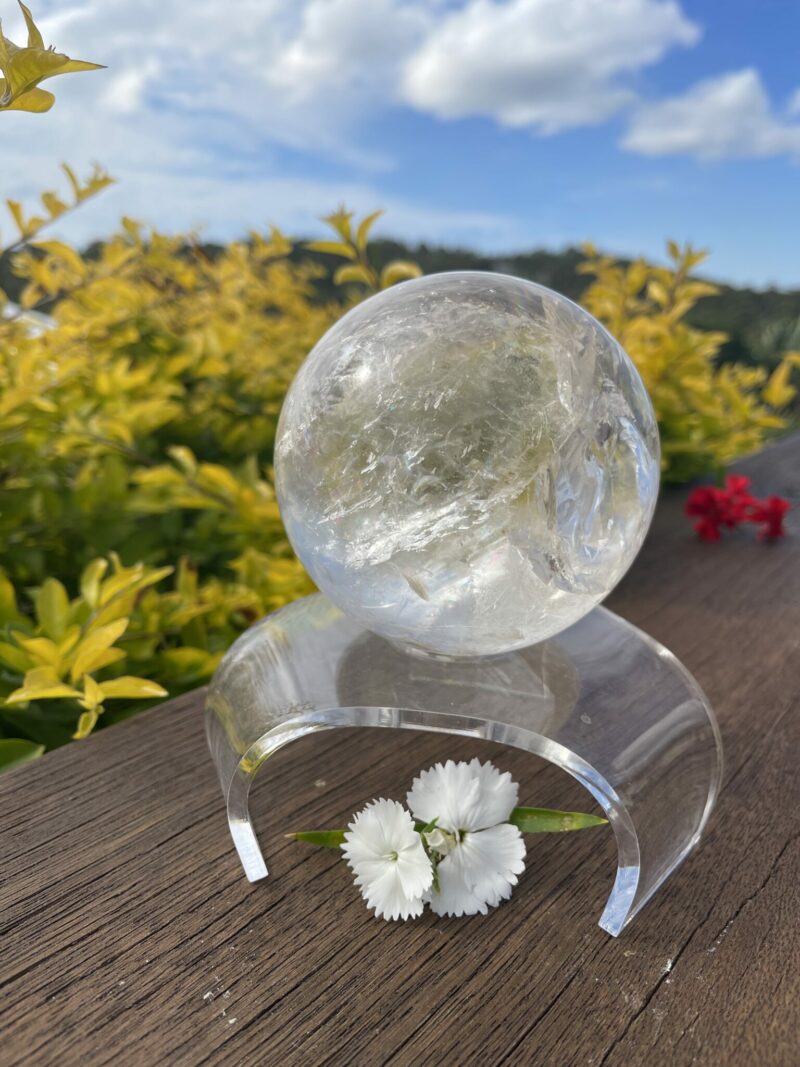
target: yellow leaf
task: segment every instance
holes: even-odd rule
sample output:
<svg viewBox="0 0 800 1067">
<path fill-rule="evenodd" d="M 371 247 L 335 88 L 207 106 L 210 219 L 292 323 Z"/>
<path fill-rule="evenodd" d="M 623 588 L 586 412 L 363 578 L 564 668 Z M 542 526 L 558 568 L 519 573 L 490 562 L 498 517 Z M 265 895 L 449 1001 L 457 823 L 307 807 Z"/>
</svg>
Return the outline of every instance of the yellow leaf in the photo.
<svg viewBox="0 0 800 1067">
<path fill-rule="evenodd" d="M 19 0 L 18 0 L 20 9 L 21 8 L 28 32 L 28 46 L 34 48 L 44 48 L 44 44 L 42 36 L 35 24 L 31 13 L 27 6 Z"/>
<path fill-rule="evenodd" d="M 142 678 L 131 676 L 121 676 L 121 677 L 105 681 L 99 685 L 104 699 L 124 698 L 137 699 L 168 696 L 168 692 L 155 682 Z"/>
<path fill-rule="evenodd" d="M 409 261 L 396 260 L 384 267 L 381 273 L 381 288 L 387 288 L 397 283 L 402 281 L 419 277 L 422 275 L 422 269 L 416 264 Z"/>
<path fill-rule="evenodd" d="M 111 648 L 100 654 L 94 660 L 93 670 L 96 672 L 107 666 L 120 661 L 125 658 L 127 654 L 124 649 L 116 648 Z"/>
<path fill-rule="evenodd" d="M 369 232 L 376 220 L 383 214 L 383 210 L 377 210 L 363 219 L 360 223 L 357 229 L 356 240 L 356 245 L 361 252 L 365 252 L 367 245 Z"/>
<path fill-rule="evenodd" d="M 66 211 L 67 207 L 61 197 L 51 193 L 45 192 L 39 197 L 51 219 L 58 219 Z"/>
<path fill-rule="evenodd" d="M 98 712 L 94 710 L 82 712 L 78 722 L 77 728 L 72 737 L 77 740 L 86 738 L 92 731 L 98 720 Z"/>
<path fill-rule="evenodd" d="M 129 618 L 123 617 L 100 627 L 89 632 L 78 645 L 70 673 L 72 680 L 76 682 L 79 678 L 97 668 L 97 660 L 106 650 L 110 648 L 125 631 L 129 623 Z"/>
<path fill-rule="evenodd" d="M 10 694 L 6 699 L 7 704 L 26 702 L 33 700 L 72 697 L 81 697 L 80 692 L 60 680 L 54 670 L 48 667 L 38 667 L 26 673 L 23 686 Z"/>
<path fill-rule="evenodd" d="M 28 234 L 28 227 L 23 212 L 21 203 L 12 199 L 7 199 L 6 202 L 7 207 L 16 225 L 20 235 L 24 237 Z M 2 86 L 0 86 L 0 92 L 2 92 Z"/>
<path fill-rule="evenodd" d="M 368 270 L 360 264 L 351 264 L 341 265 L 334 274 L 333 278 L 334 284 L 338 285 L 355 282 L 356 283 L 362 283 L 371 286 L 373 281 L 369 274 Z"/>
<path fill-rule="evenodd" d="M 323 220 L 329 225 L 346 241 L 350 241 L 351 229 L 352 212 L 348 212 L 344 207 L 340 207 L 337 211 L 323 217 Z"/>
<path fill-rule="evenodd" d="M 149 586 L 158 582 L 164 577 L 172 573 L 172 567 L 163 567 L 148 573 L 140 564 L 138 567 L 124 569 L 105 580 L 102 584 L 99 597 L 99 605 L 107 606 L 120 595 Z M 92 625 L 99 625 L 103 613 L 99 613 Z M 106 624 L 104 619 L 102 624 Z"/>
<path fill-rule="evenodd" d="M 100 584 L 108 566 L 107 560 L 99 558 L 89 563 L 85 568 L 81 576 L 80 583 L 81 594 L 89 606 L 95 608 L 99 602 Z"/>
<path fill-rule="evenodd" d="M 102 704 L 103 697 L 103 693 L 99 685 L 92 676 L 87 674 L 83 679 L 83 695 L 79 702 L 83 707 L 90 711 L 95 710 L 99 710 Z"/>
<path fill-rule="evenodd" d="M 797 391 L 795 387 L 790 384 L 789 380 L 792 369 L 792 360 L 784 359 L 773 371 L 762 393 L 763 400 L 772 407 L 779 408 L 787 406 L 793 399 Z"/>
<path fill-rule="evenodd" d="M 31 655 L 39 664 L 48 666 L 57 669 L 61 661 L 61 654 L 59 648 L 53 641 L 43 637 L 28 637 L 18 632 L 11 633 L 18 645 Z"/>
<path fill-rule="evenodd" d="M 40 249 L 52 255 L 68 264 L 74 271 L 82 277 L 86 276 L 86 265 L 83 259 L 74 249 L 60 241 L 50 240 L 46 241 L 39 241 L 32 243 L 31 247 Z"/>
<path fill-rule="evenodd" d="M 31 660 L 29 656 L 22 650 L 10 644 L 4 642 L 0 642 L 0 661 L 5 664 L 17 673 L 23 674 L 30 668 Z"/>
<path fill-rule="evenodd" d="M 650 299 L 658 303 L 661 307 L 665 307 L 669 304 L 670 300 L 669 294 L 664 284 L 657 280 L 652 279 L 648 282 L 647 293 Z"/>
<path fill-rule="evenodd" d="M 48 577 L 34 596 L 37 618 L 40 626 L 44 633 L 56 641 L 60 641 L 65 634 L 69 614 L 70 604 L 65 588 L 59 581 Z"/>
<path fill-rule="evenodd" d="M 14 109 L 41 112 L 49 109 L 53 102 L 52 95 L 37 88 L 39 83 L 44 79 L 63 74 L 99 69 L 100 65 L 83 61 L 73 60 L 51 48 L 45 48 L 41 34 L 37 28 L 27 7 L 20 3 L 28 32 L 28 43 L 26 47 L 19 47 L 0 33 L 0 65 L 4 78 L 0 93 L 0 110 Z"/>
<path fill-rule="evenodd" d="M 305 247 L 312 251 L 339 256 L 352 260 L 357 258 L 356 250 L 351 246 L 345 243 L 325 240 L 307 242 Z"/>
<path fill-rule="evenodd" d="M 191 477 L 195 476 L 197 472 L 197 461 L 191 449 L 184 446 L 175 445 L 167 449 L 168 454 L 183 471 Z"/>
<path fill-rule="evenodd" d="M 72 625 L 59 643 L 59 651 L 63 659 L 71 653 L 79 641 L 81 634 L 81 628 L 77 625 Z"/>
<path fill-rule="evenodd" d="M 50 92 L 37 87 L 18 94 L 13 95 L 5 79 L 0 79 L 0 101 L 8 98 L 8 102 L 4 104 L 0 103 L 0 111 L 9 111 L 14 110 L 32 113 L 44 113 L 50 110 L 55 102 L 55 96 Z"/>
<path fill-rule="evenodd" d="M 76 202 L 81 199 L 82 188 L 76 175 L 72 168 L 67 163 L 62 163 L 61 168 L 64 172 L 70 184 Z"/>
</svg>

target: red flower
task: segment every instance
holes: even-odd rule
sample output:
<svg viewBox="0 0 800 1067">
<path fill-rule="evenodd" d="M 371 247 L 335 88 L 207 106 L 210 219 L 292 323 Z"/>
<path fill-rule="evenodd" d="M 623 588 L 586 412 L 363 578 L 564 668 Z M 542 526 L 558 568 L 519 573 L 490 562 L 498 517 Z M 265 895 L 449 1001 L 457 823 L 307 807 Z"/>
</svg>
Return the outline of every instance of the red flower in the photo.
<svg viewBox="0 0 800 1067">
<path fill-rule="evenodd" d="M 685 512 L 688 517 L 699 519 L 693 526 L 701 539 L 711 541 L 720 539 L 720 527 L 725 521 L 725 510 L 724 491 L 712 486 L 700 486 L 692 490 L 687 499 L 685 507 Z"/>
<path fill-rule="evenodd" d="M 762 501 L 755 501 L 748 520 L 762 525 L 759 535 L 760 540 L 775 540 L 785 535 L 783 524 L 784 515 L 790 510 L 789 501 L 773 495 Z"/>
<path fill-rule="evenodd" d="M 688 517 L 695 519 L 694 529 L 702 540 L 711 541 L 720 540 L 722 527 L 731 529 L 744 522 L 760 524 L 759 538 L 763 540 L 773 540 L 784 536 L 783 519 L 790 506 L 788 501 L 776 496 L 771 496 L 765 500 L 759 500 L 749 493 L 750 479 L 739 475 L 731 474 L 726 477 L 724 488 L 712 486 L 700 486 L 691 491 L 685 505 L 685 512 Z"/>
<path fill-rule="evenodd" d="M 721 534 L 719 526 L 712 518 L 701 518 L 695 525 L 695 529 L 701 539 L 707 541 L 717 541 L 721 539 Z"/>
<path fill-rule="evenodd" d="M 729 528 L 733 528 L 739 523 L 748 519 L 751 507 L 756 503 L 755 499 L 748 491 L 751 481 L 748 477 L 731 474 L 725 478 L 725 489 L 717 491 L 724 499 L 724 524 Z"/>
</svg>

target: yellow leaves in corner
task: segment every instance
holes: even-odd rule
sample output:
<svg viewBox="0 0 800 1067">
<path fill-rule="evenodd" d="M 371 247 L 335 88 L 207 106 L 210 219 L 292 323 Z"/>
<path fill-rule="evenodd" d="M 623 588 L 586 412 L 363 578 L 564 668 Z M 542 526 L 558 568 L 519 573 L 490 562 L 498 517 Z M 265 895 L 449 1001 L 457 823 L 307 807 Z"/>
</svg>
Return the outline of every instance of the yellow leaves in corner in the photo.
<svg viewBox="0 0 800 1067">
<path fill-rule="evenodd" d="M 9 632 L 14 643 L 0 643 L 0 662 L 24 676 L 22 685 L 8 695 L 4 702 L 7 707 L 26 706 L 32 701 L 74 699 L 82 710 L 74 735 L 76 739 L 84 738 L 92 731 L 104 709 L 105 701 L 113 699 L 153 699 L 168 696 L 167 690 L 153 680 L 129 675 L 103 678 L 94 676 L 126 658 L 127 650 L 117 645 L 129 630 L 132 612 L 142 592 L 170 573 L 171 568 L 126 567 L 112 554 L 113 573 L 105 578 L 108 562 L 103 559 L 94 560 L 85 568 L 81 578 L 81 595 L 71 602 L 62 583 L 50 577 L 33 593 L 37 625 L 33 634 L 14 629 Z M 9 600 L 7 607 L 11 610 L 15 607 Z"/>
<path fill-rule="evenodd" d="M 4 36 L 0 27 L 0 66 L 3 76 L 0 80 L 0 111 L 17 110 L 38 113 L 47 112 L 53 105 L 56 97 L 50 92 L 39 88 L 39 82 L 57 75 L 101 69 L 102 65 L 84 61 L 74 60 L 52 48 L 45 48 L 42 36 L 27 6 L 18 0 L 28 31 L 27 47 L 20 47 Z"/>
<path fill-rule="evenodd" d="M 720 468 L 742 455 L 759 450 L 768 434 L 784 425 L 782 412 L 797 393 L 790 381 L 792 369 L 800 364 L 800 353 L 789 353 L 767 379 L 764 368 L 717 362 L 717 357 L 726 335 L 693 327 L 686 317 L 699 299 L 717 292 L 713 285 L 691 277 L 691 272 L 704 260 L 705 254 L 690 247 L 668 242 L 669 267 L 658 267 L 639 259 L 626 267 L 586 246 L 587 261 L 578 269 L 594 277 L 581 302 L 606 326 L 632 358 L 650 394 L 658 418 L 662 447 L 662 467 L 666 481 L 684 481 Z"/>
</svg>

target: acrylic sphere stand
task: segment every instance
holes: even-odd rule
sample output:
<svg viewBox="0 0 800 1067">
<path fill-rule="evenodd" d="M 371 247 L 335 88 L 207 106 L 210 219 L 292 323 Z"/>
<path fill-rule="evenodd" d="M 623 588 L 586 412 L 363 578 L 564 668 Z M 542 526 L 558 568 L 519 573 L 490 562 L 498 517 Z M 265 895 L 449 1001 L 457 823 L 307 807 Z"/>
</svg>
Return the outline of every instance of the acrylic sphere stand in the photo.
<svg viewBox="0 0 800 1067">
<path fill-rule="evenodd" d="M 585 787 L 602 808 L 616 836 L 619 861 L 615 882 L 599 923 L 609 934 L 618 935 L 696 844 L 716 799 L 721 777 L 721 745 L 712 709 L 695 681 L 667 649 L 601 606 L 565 631 L 541 644 L 501 655 L 472 659 L 438 658 L 404 650 L 367 631 L 317 593 L 274 613 L 243 634 L 227 653 L 210 687 L 206 716 L 208 742 L 227 801 L 229 828 L 248 880 L 254 883 L 269 873 L 249 815 L 248 796 L 254 777 L 264 762 L 287 743 L 314 732 L 341 727 L 405 728 L 480 738 L 528 751 L 562 768 Z"/>
<path fill-rule="evenodd" d="M 495 274 L 467 272 L 428 276 L 386 290 L 351 309 L 313 348 L 286 396 L 275 443 L 276 490 L 286 531 L 297 555 L 322 592 L 277 611 L 244 633 L 225 656 L 212 682 L 207 705 L 207 736 L 227 802 L 230 829 L 248 880 L 262 880 L 268 873 L 248 811 L 248 794 L 256 771 L 284 744 L 321 729 L 368 726 L 425 730 L 484 739 L 523 749 L 556 764 L 580 782 L 602 807 L 616 836 L 619 870 L 599 925 L 617 936 L 697 842 L 720 789 L 721 747 L 714 716 L 698 685 L 667 649 L 598 605 L 628 569 L 647 532 L 659 489 L 659 439 L 654 411 L 641 377 L 620 344 L 582 308 L 537 283 Z"/>
</svg>

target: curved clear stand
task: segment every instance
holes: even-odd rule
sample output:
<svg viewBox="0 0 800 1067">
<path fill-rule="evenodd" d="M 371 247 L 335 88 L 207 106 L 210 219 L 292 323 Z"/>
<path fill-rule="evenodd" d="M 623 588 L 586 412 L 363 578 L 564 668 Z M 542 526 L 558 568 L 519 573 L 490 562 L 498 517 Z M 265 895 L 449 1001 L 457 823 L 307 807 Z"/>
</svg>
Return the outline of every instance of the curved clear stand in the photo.
<svg viewBox="0 0 800 1067">
<path fill-rule="evenodd" d="M 477 659 L 440 659 L 397 647 L 367 631 L 317 593 L 272 614 L 243 634 L 226 654 L 211 683 L 206 710 L 207 738 L 227 802 L 230 830 L 247 878 L 256 882 L 268 873 L 249 815 L 248 796 L 252 780 L 263 762 L 282 746 L 309 733 L 331 728 L 372 726 L 426 730 L 480 738 L 527 750 L 563 768 L 587 789 L 603 809 L 617 838 L 618 873 L 599 925 L 616 937 L 696 844 L 715 801 L 721 778 L 721 743 L 713 713 L 699 686 L 668 650 L 604 608 L 598 608 L 554 639 L 507 654 Z"/>
</svg>

